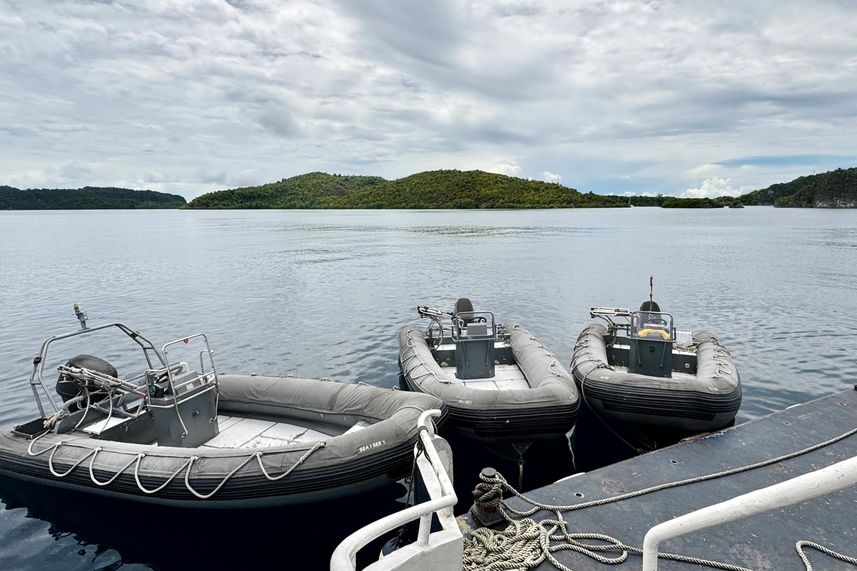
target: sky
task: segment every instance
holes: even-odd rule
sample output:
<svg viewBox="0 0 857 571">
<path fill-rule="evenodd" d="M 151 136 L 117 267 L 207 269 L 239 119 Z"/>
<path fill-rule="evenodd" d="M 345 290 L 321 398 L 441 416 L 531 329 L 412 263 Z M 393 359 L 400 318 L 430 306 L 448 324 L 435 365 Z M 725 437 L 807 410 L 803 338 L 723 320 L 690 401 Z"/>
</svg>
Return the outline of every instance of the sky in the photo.
<svg viewBox="0 0 857 571">
<path fill-rule="evenodd" d="M 193 197 L 212 190 L 271 182 L 310 171 L 399 177 L 431 169 L 479 169 L 551 182 L 603 194 L 663 194 L 696 197 L 738 194 L 804 175 L 857 164 L 857 5 L 849 1 L 643 1 L 295 0 L 92 0 L 88 1 L 0 0 L 0 185 L 65 188 L 93 185 L 154 189 Z"/>
</svg>

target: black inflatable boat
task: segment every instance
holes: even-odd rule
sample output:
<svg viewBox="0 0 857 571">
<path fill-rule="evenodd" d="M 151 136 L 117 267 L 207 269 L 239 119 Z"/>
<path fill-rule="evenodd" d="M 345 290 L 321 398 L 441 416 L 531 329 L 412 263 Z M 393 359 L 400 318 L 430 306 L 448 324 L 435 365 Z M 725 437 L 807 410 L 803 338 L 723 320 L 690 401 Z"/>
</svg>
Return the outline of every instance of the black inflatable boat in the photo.
<svg viewBox="0 0 857 571">
<path fill-rule="evenodd" d="M 563 435 L 573 427 L 579 407 L 578 392 L 572 377 L 556 356 L 530 333 L 517 323 L 498 323 L 490 311 L 474 311 L 470 300 L 459 299 L 453 312 L 421 307 L 417 308 L 420 316 L 431 320 L 429 327 L 407 326 L 399 333 L 399 358 L 404 379 L 409 389 L 430 394 L 442 400 L 448 408 L 451 427 L 480 438 L 495 440 L 526 441 Z"/>
<path fill-rule="evenodd" d="M 339 382 L 283 377 L 219 374 L 214 367 L 207 338 L 202 334 L 181 338 L 158 349 L 142 335 L 120 323 L 87 328 L 84 315 L 78 311 L 82 329 L 46 340 L 36 358 L 30 381 L 41 415 L 32 422 L 0 429 L 0 474 L 41 485 L 143 502 L 203 508 L 288 505 L 346 496 L 393 482 L 410 471 L 419 431 L 418 420 L 426 427 L 427 417 L 441 415 L 442 403 L 432 396 Z M 112 364 L 83 354 L 59 365 L 58 398 L 42 379 L 49 349 L 55 341 L 105 330 L 118 330 L 132 340 L 142 352 L 142 372 L 135 376 L 121 375 Z M 169 360 L 174 350 L 193 348 L 199 368 Z"/>
<path fill-rule="evenodd" d="M 673 430 L 678 434 L 715 430 L 732 422 L 741 404 L 741 381 L 731 354 L 713 334 L 706 332 L 690 333 L 676 332 L 671 314 L 662 311 L 654 301 L 644 302 L 639 311 L 596 307 L 590 310 L 591 317 L 602 319 L 606 324 L 592 324 L 581 332 L 575 345 L 572 363 L 572 372 L 585 402 L 597 416 L 616 429 L 625 425 Z"/>
</svg>

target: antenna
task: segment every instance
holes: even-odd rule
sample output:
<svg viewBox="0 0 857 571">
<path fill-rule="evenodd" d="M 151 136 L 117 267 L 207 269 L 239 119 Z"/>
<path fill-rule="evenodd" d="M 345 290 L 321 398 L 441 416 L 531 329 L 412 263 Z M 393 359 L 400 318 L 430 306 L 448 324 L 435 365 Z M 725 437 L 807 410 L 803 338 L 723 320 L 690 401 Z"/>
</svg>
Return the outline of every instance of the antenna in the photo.
<svg viewBox="0 0 857 571">
<path fill-rule="evenodd" d="M 649 285 L 650 287 L 649 298 L 649 302 L 652 303 L 653 301 L 653 277 L 654 276 L 650 275 Z"/>
<path fill-rule="evenodd" d="M 73 307 L 76 316 L 80 323 L 82 329 L 87 329 L 87 323 L 86 325 L 87 315 L 80 309 L 79 304 L 75 303 Z"/>
</svg>

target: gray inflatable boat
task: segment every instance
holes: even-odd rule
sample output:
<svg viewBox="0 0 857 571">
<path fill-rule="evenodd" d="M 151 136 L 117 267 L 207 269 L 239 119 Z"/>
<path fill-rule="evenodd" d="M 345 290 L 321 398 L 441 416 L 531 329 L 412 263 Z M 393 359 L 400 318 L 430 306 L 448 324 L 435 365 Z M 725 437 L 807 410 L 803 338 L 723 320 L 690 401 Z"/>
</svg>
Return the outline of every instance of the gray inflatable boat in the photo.
<svg viewBox="0 0 857 571">
<path fill-rule="evenodd" d="M 572 377 L 553 353 L 517 323 L 497 323 L 492 312 L 474 311 L 470 300 L 459 299 L 452 313 L 420 306 L 417 310 L 422 317 L 431 319 L 430 327 L 407 326 L 399 333 L 399 359 L 404 379 L 409 389 L 433 395 L 445 403 L 449 412 L 450 426 L 480 438 L 523 442 L 563 435 L 574 426 L 579 406 L 578 392 Z"/>
<path fill-rule="evenodd" d="M 0 474 L 38 484 L 144 502 L 203 508 L 288 505 L 345 496 L 390 483 L 410 472 L 418 436 L 417 421 L 424 414 L 437 415 L 443 404 L 432 396 L 354 384 L 311 379 L 217 374 L 206 337 L 200 333 L 157 348 L 138 333 L 119 323 L 88 328 L 81 313 L 82 330 L 48 339 L 35 359 L 31 383 L 41 413 L 40 418 L 22 425 L 0 429 Z M 41 379 L 50 346 L 57 340 L 115 327 L 138 345 L 145 359 L 144 372 L 136 377 L 121 376 L 112 365 L 94 356 L 80 355 L 59 366 L 58 399 Z M 169 361 L 174 349 L 188 349 L 197 343 L 199 369 Z"/>
<path fill-rule="evenodd" d="M 740 378 L 731 354 L 712 333 L 705 332 L 691 333 L 676 332 L 671 314 L 661 312 L 656 302 L 648 301 L 642 305 L 640 311 L 595 307 L 590 310 L 590 315 L 605 321 L 606 325 L 592 324 L 581 332 L 575 345 L 572 363 L 572 371 L 584 400 L 596 415 L 614 427 L 625 425 L 660 428 L 686 432 L 713 431 L 732 422 L 740 406 L 742 393 Z"/>
</svg>

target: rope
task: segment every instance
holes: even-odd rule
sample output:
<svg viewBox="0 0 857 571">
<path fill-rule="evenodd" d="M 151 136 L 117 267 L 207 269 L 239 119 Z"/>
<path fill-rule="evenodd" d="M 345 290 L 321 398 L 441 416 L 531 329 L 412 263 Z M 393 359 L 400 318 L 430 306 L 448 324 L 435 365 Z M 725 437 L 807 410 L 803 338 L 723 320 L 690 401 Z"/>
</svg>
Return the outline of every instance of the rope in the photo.
<svg viewBox="0 0 857 571">
<path fill-rule="evenodd" d="M 802 540 L 795 543 L 795 548 L 807 571 L 813 571 L 813 567 L 803 549 L 803 547 L 814 549 L 829 556 L 855 566 L 857 566 L 857 558 L 841 554 L 814 542 Z"/>
<path fill-rule="evenodd" d="M 407 348 L 400 357 L 404 375 L 412 378 L 416 384 L 421 386 L 423 379 L 428 376 L 434 377 L 435 380 L 443 384 L 452 384 L 454 382 L 440 376 L 425 363 L 417 352 L 414 343 L 413 331 L 407 332 L 407 340 L 406 344 Z M 411 367 L 410 362 L 415 359 L 419 360 L 416 366 Z M 420 374 L 414 372 L 421 367 L 426 371 Z"/>
<path fill-rule="evenodd" d="M 838 442 L 857 433 L 857 427 L 837 436 L 817 444 L 770 459 L 747 465 L 709 474 L 661 484 L 616 496 L 569 505 L 558 505 L 544 504 L 527 497 L 516 490 L 502 479 L 502 485 L 515 495 L 535 507 L 531 509 L 521 512 L 505 506 L 510 512 L 522 517 L 528 517 L 541 509 L 549 511 L 574 511 L 621 501 L 664 490 L 708 481 L 752 470 L 792 459 Z M 503 477 L 498 474 L 499 479 Z"/>
<path fill-rule="evenodd" d="M 528 518 L 518 520 L 508 519 L 509 525 L 503 532 L 481 527 L 473 531 L 470 538 L 465 541 L 463 553 L 463 570 L 468 571 L 520 571 L 534 568 L 546 560 L 561 571 L 573 571 L 555 557 L 554 553 L 561 551 L 575 551 L 606 565 L 617 565 L 626 561 L 629 554 L 642 555 L 642 550 L 625 544 L 619 540 L 608 535 L 597 533 L 569 533 L 566 522 L 559 512 L 554 512 L 558 518 L 538 521 Z M 730 571 L 753 571 L 749 569 L 727 563 L 670 553 L 658 553 L 659 558 Z M 611 557 L 602 554 L 602 552 L 619 551 L 618 555 Z M 579 540 L 598 541 L 602 544 L 585 543 Z"/>
<path fill-rule="evenodd" d="M 147 455 L 144 453 L 139 453 L 137 457 L 137 461 L 134 472 L 134 477 L 139 490 L 147 494 L 153 494 L 159 492 L 172 482 L 179 473 L 192 461 L 189 457 L 184 464 L 183 464 L 158 487 L 150 490 L 145 488 L 142 484 L 139 477 L 139 470 L 142 459 Z"/>
<path fill-rule="evenodd" d="M 580 385 L 580 393 L 584 402 L 595 418 L 617 438 L 626 446 L 632 450 L 637 455 L 647 452 L 645 449 L 635 446 L 625 438 L 615 429 L 598 413 L 597 409 L 589 404 L 586 392 L 586 383 L 590 374 L 597 370 L 606 368 L 612 370 L 606 363 L 594 360 L 590 360 L 596 364 L 583 376 Z"/>
<path fill-rule="evenodd" d="M 92 455 L 96 453 L 96 449 L 92 449 L 86 454 L 78 460 L 64 473 L 58 473 L 53 466 L 53 459 L 61 443 L 58 443 L 52 450 L 48 460 L 48 465 L 50 473 L 56 477 L 63 478 L 69 474 L 84 461 Z"/>
<path fill-rule="evenodd" d="M 483 493 L 473 501 L 482 508 L 497 508 L 510 525 L 503 531 L 480 528 L 472 532 L 471 537 L 465 540 L 463 561 L 465 571 L 522 571 L 533 568 L 546 560 L 561 571 L 572 571 L 554 557 L 553 553 L 564 550 L 575 551 L 602 563 L 611 565 L 623 563 L 629 554 L 642 555 L 642 549 L 626 545 L 616 538 L 596 533 L 569 533 L 563 513 L 617 502 L 664 490 L 711 480 L 782 462 L 836 443 L 857 433 L 856 428 L 837 436 L 793 452 L 745 466 L 653 486 L 619 495 L 575 504 L 558 505 L 539 502 L 521 493 L 513 487 L 498 473 L 491 477 L 480 474 L 481 481 L 475 488 Z M 834 558 L 857 566 L 857 558 L 840 554 L 814 542 L 803 540 L 796 543 L 795 547 L 807 571 L 814 571 L 802 548 L 814 549 Z M 752 571 L 746 568 L 726 563 L 670 553 L 658 553 L 659 558 L 689 563 L 729 571 Z M 527 510 L 515 510 L 502 501 L 502 491 L 508 491 L 533 507 Z M 530 516 L 541 510 L 548 511 L 555 515 L 556 519 L 547 518 L 536 522 Z M 619 555 L 612 557 L 601 555 L 602 551 L 620 551 Z M 595 540 L 602 544 L 583 543 L 578 540 Z M 509 514 L 513 514 L 523 519 L 512 519 Z"/>
<path fill-rule="evenodd" d="M 208 499 L 218 492 L 226 483 L 230 478 L 260 453 L 256 453 L 247 457 L 225 476 L 221 482 L 210 492 L 206 494 L 202 494 L 193 488 L 190 483 L 190 473 L 194 464 L 200 458 L 196 456 L 190 456 L 188 464 L 185 473 L 184 482 L 187 489 L 189 491 L 195 496 L 201 499 Z"/>
<path fill-rule="evenodd" d="M 102 448 L 95 448 L 95 454 L 92 455 L 89 465 L 89 473 L 91 481 L 98 486 L 107 486 L 117 479 L 119 475 L 120 475 L 136 461 L 138 461 L 138 457 L 133 459 L 117 472 L 108 480 L 104 482 L 98 481 L 94 473 L 93 467 L 95 459 Z"/>
<path fill-rule="evenodd" d="M 184 483 L 187 490 L 199 499 L 208 499 L 215 495 L 237 472 L 255 459 L 258 463 L 261 472 L 268 481 L 277 481 L 287 476 L 309 459 L 312 454 L 326 446 L 326 441 L 318 441 L 298 459 L 295 463 L 282 473 L 275 476 L 271 475 L 265 467 L 263 461 L 263 457 L 265 453 L 257 451 L 249 455 L 227 474 L 213 490 L 207 493 L 200 492 L 193 488 L 190 482 L 191 471 L 196 461 L 201 459 L 197 456 L 191 456 L 162 483 L 154 489 L 148 489 L 142 483 L 140 477 L 140 467 L 142 460 L 148 455 L 141 452 L 133 455 L 134 457 L 116 472 L 107 481 L 99 481 L 95 475 L 94 462 L 99 453 L 103 451 L 102 447 L 90 448 L 83 456 L 78 459 L 64 472 L 57 471 L 53 464 L 56 453 L 62 446 L 82 448 L 87 449 L 87 447 L 60 441 L 39 451 L 33 452 L 33 445 L 50 432 L 46 432 L 34 438 L 27 447 L 27 455 L 35 457 L 50 452 L 48 460 L 48 468 L 51 474 L 58 478 L 63 478 L 69 475 L 86 460 L 90 459 L 88 469 L 90 480 L 96 485 L 100 487 L 108 486 L 133 465 L 134 469 L 133 473 L 136 484 L 140 491 L 149 495 L 157 493 L 165 488 L 184 470 Z M 110 451 L 117 454 L 127 454 L 126 452 Z"/>
<path fill-rule="evenodd" d="M 264 476 L 271 481 L 277 481 L 287 476 L 310 457 L 316 451 L 326 446 L 326 441 L 321 441 L 316 443 L 313 447 L 300 457 L 296 463 L 291 466 L 288 470 L 277 476 L 270 476 L 263 464 L 262 459 L 262 452 L 257 452 L 255 456 L 258 461 L 260 469 Z"/>
</svg>

